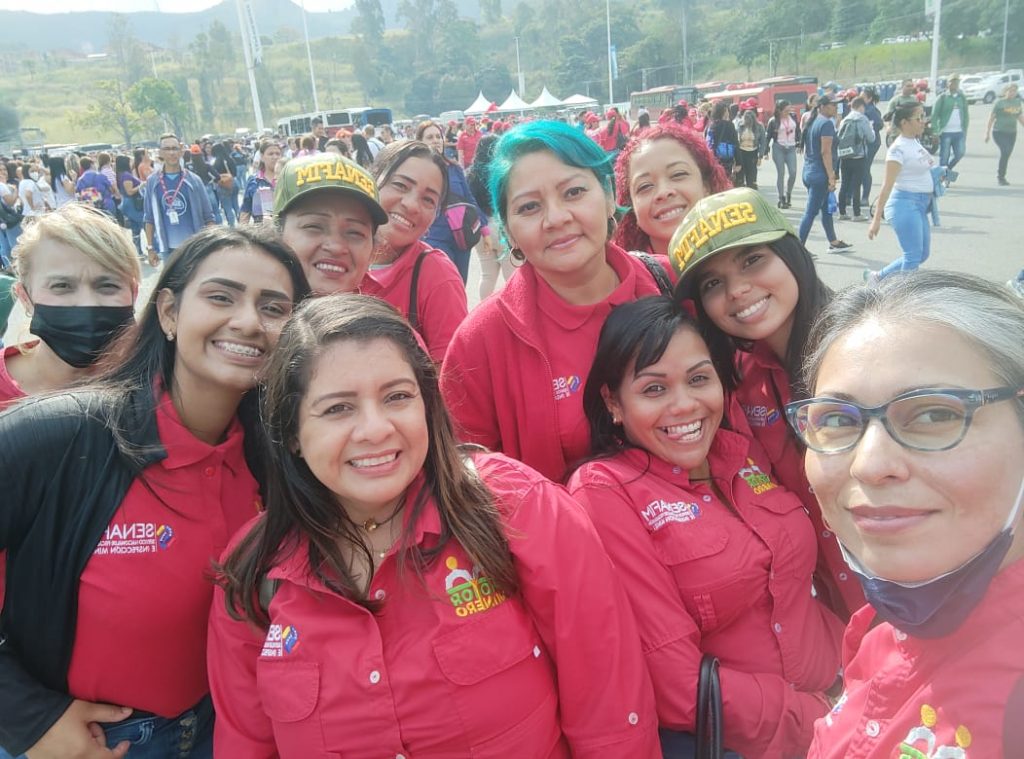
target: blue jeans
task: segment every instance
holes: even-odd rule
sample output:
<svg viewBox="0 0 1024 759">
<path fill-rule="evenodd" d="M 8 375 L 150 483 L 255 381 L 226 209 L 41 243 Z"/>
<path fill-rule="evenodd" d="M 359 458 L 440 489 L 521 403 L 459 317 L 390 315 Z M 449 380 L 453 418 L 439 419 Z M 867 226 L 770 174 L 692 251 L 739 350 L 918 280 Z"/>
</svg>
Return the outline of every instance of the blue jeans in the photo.
<svg viewBox="0 0 1024 759">
<path fill-rule="evenodd" d="M 211 698 L 206 696 L 192 708 L 171 719 L 155 716 L 129 718 L 119 723 L 103 723 L 108 748 L 112 749 L 126 739 L 131 745 L 128 755 L 131 759 L 213 759 L 213 734 L 214 714 Z M 25 759 L 25 754 L 15 758 L 0 748 L 0 759 Z"/>
<path fill-rule="evenodd" d="M 216 191 L 213 186 L 208 184 L 205 187 L 208 199 L 213 213 L 215 224 L 220 225 L 223 220 L 221 213 L 220 206 Z"/>
<path fill-rule="evenodd" d="M 216 188 L 215 193 L 216 198 L 220 206 L 223 210 L 224 217 L 230 227 L 234 227 L 237 214 L 237 195 L 233 186 L 229 189 L 225 189 L 220 187 Z"/>
<path fill-rule="evenodd" d="M 864 170 L 862 177 L 862 188 L 861 201 L 862 205 L 868 206 L 870 202 L 870 194 L 872 187 L 872 178 L 871 169 L 876 155 L 885 138 L 882 134 L 878 134 L 875 142 L 868 147 Z"/>
<path fill-rule="evenodd" d="M 22 232 L 22 225 L 18 224 L 13 229 L 9 228 L 0 231 L 0 260 L 4 267 L 10 267 L 12 260 L 12 252 Z"/>
<path fill-rule="evenodd" d="M 807 203 L 799 229 L 799 236 L 802 243 L 806 243 L 811 228 L 816 217 L 820 213 L 824 230 L 830 243 L 837 239 L 834 227 L 832 214 L 828 213 L 828 180 L 823 174 L 820 178 L 805 174 L 803 178 L 804 184 L 808 191 Z"/>
<path fill-rule="evenodd" d="M 958 132 L 940 133 L 940 165 L 949 169 L 953 169 L 958 162 L 962 159 L 965 153 L 966 145 L 966 134 L 962 131 Z M 952 161 L 950 161 L 950 148 L 953 154 Z"/>
<path fill-rule="evenodd" d="M 879 273 L 880 278 L 895 273 L 916 270 L 930 255 L 930 233 L 929 208 L 933 197 L 931 193 L 920 193 L 897 190 L 893 191 L 884 209 L 884 216 L 894 229 L 903 255 L 886 266 Z"/>
</svg>

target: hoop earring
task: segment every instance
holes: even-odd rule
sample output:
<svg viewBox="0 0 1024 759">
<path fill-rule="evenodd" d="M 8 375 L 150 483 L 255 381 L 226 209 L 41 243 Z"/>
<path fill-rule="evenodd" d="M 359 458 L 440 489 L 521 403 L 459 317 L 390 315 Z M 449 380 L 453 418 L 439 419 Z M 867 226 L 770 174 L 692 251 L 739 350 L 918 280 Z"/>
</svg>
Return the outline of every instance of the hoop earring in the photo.
<svg viewBox="0 0 1024 759">
<path fill-rule="evenodd" d="M 525 255 L 520 248 L 513 246 L 509 248 L 509 256 L 517 266 L 525 263 L 526 259 Z"/>
</svg>

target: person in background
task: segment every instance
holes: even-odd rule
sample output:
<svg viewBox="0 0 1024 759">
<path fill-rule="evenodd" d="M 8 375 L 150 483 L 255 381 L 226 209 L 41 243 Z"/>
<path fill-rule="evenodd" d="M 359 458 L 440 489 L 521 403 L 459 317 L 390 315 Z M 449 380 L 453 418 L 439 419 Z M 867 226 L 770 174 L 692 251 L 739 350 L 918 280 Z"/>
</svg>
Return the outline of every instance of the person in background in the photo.
<svg viewBox="0 0 1024 759">
<path fill-rule="evenodd" d="M 438 215 L 442 201 L 446 197 L 447 163 L 423 142 L 407 141 L 384 149 L 374 163 L 372 172 L 376 180 L 381 206 L 388 216 L 388 222 L 376 231 L 374 252 L 369 271 L 362 281 L 360 291 L 386 301 L 407 318 L 422 338 L 432 359 L 440 365 L 455 331 L 468 313 L 465 287 L 457 269 L 443 252 L 431 248 L 420 239 Z"/>
<path fill-rule="evenodd" d="M 506 283 L 515 271 L 508 248 L 502 246 L 497 234 L 488 228 L 488 234 L 483 235 L 476 249 L 481 268 L 481 279 L 479 293 L 481 301 L 494 292 L 501 274 Z M 467 173 L 467 181 L 476 203 L 489 219 L 495 218 L 489 191 L 490 166 L 500 135 L 488 134 L 483 137 L 477 147 L 473 162 Z"/>
<path fill-rule="evenodd" d="M 1006 174 L 1008 163 L 1016 142 L 1018 124 L 1024 125 L 1024 115 L 1018 85 L 1013 83 L 1006 86 L 999 100 L 994 102 L 992 111 L 986 126 L 986 144 L 991 139 L 995 141 L 1000 153 L 997 169 L 997 181 L 1000 186 L 1009 186 Z"/>
<path fill-rule="evenodd" d="M 1024 742 L 1024 657 L 1019 642 L 1024 634 L 1024 545 L 1021 526 L 1024 486 L 1024 303 L 1003 287 L 970 274 L 941 271 L 921 271 L 884 280 L 875 288 L 847 288 L 824 310 L 812 333 L 804 380 L 812 397 L 788 405 L 789 421 L 806 446 L 806 472 L 825 515 L 869 601 L 849 622 L 843 646 L 845 690 L 826 718 L 817 722 L 808 759 L 916 757 L 1017 757 Z"/>
<path fill-rule="evenodd" d="M 142 247 L 141 239 L 144 222 L 144 198 L 142 192 L 142 181 L 132 173 L 130 159 L 125 155 L 117 155 L 115 159 L 115 169 L 117 173 L 117 185 L 121 198 L 120 211 L 122 216 L 129 226 L 139 259 L 145 259 L 145 253 Z"/>
<path fill-rule="evenodd" d="M 115 212 L 121 202 L 121 196 L 117 186 L 117 176 L 113 162 L 113 158 L 111 154 L 106 152 L 99 152 L 96 157 L 96 170 L 107 179 L 112 189 Z"/>
<path fill-rule="evenodd" d="M 23 217 L 20 209 L 17 185 L 8 182 L 16 176 L 14 163 L 0 160 L 0 269 L 10 269 L 12 265 L 12 251 L 22 230 Z"/>
<path fill-rule="evenodd" d="M 435 366 L 407 322 L 385 303 L 364 295 L 313 298 L 289 321 L 270 365 L 263 414 L 269 438 L 266 511 L 241 531 L 225 557 L 210 621 L 210 680 L 217 713 L 216 756 L 297 759 L 316 756 L 525 757 L 655 759 L 659 756 L 653 695 L 626 595 L 592 525 L 566 492 L 516 460 L 459 445 L 438 389 Z"/>
<path fill-rule="evenodd" d="M 256 172 L 250 177 L 245 189 L 239 215 L 239 224 L 247 224 L 251 222 L 259 224 L 273 215 L 274 205 L 273 199 L 277 178 L 277 165 L 282 157 L 282 150 L 277 142 L 270 140 L 263 140 L 259 145 L 259 159 Z"/>
<path fill-rule="evenodd" d="M 625 147 L 630 135 L 629 124 L 616 107 L 610 107 L 605 114 L 606 123 L 599 133 L 599 143 L 603 149 L 611 155 L 613 163 L 621 149 Z"/>
<path fill-rule="evenodd" d="M 45 195 L 38 184 L 43 174 L 39 163 L 34 160 L 22 169 L 22 177 L 18 184 L 18 194 L 24 217 L 30 223 L 36 218 L 45 214 L 47 210 Z"/>
<path fill-rule="evenodd" d="M 462 167 L 457 161 L 446 158 L 448 165 L 448 197 L 442 199 L 441 210 L 423 238 L 430 247 L 444 251 L 455 264 L 465 284 L 468 278 L 471 248 L 464 248 L 457 242 L 444 210 L 453 203 L 467 203 L 473 206 L 480 219 L 481 227 L 488 225 L 487 218 L 475 203 L 471 189 L 468 184 Z M 444 136 L 439 125 L 431 121 L 423 121 L 416 129 L 416 140 L 426 143 L 432 150 L 445 157 Z"/>
<path fill-rule="evenodd" d="M 16 299 L 13 293 L 13 287 L 16 281 L 15 278 L 0 270 L 0 350 L 4 349 L 4 343 L 3 339 L 8 327 L 8 320 Z M 0 576 L 0 605 L 2 605 L 3 585 L 3 578 Z"/>
<path fill-rule="evenodd" d="M 700 134 L 671 122 L 657 125 L 641 135 L 634 135 L 619 156 L 615 167 L 616 203 L 627 209 L 617 224 L 613 240 L 625 250 L 667 255 L 669 242 L 680 221 L 695 203 L 705 196 L 726 190 L 732 185 L 722 166 L 714 158 Z"/>
<path fill-rule="evenodd" d="M 376 136 L 376 130 L 373 124 L 366 124 L 363 128 L 363 135 L 368 145 L 372 158 L 375 160 L 380 151 L 384 147 L 384 143 Z"/>
<path fill-rule="evenodd" d="M 757 190 L 757 181 L 758 167 L 763 156 L 766 152 L 767 141 L 765 127 L 758 121 L 755 103 L 748 103 L 740 119 L 740 125 L 737 129 L 737 158 L 735 182 L 735 186 L 746 186 Z"/>
<path fill-rule="evenodd" d="M 725 393 L 707 346 L 681 304 L 657 295 L 616 307 L 604 324 L 584 393 L 593 456 L 569 478 L 568 490 L 586 509 L 630 594 L 656 696 L 665 757 L 693 757 L 699 673 L 702 655 L 714 655 L 721 663 L 724 744 L 744 756 L 777 759 L 803 754 L 810 742 L 813 722 L 828 711 L 824 691 L 838 684 L 842 622 L 807 591 L 815 566 L 816 532 L 798 497 L 776 484 L 760 446 L 729 428 L 725 418 Z"/>
<path fill-rule="evenodd" d="M 802 135 L 799 122 L 794 114 L 792 104 L 788 101 L 780 98 L 776 103 L 775 110 L 766 127 L 766 143 L 770 148 L 771 155 L 777 171 L 778 208 L 787 209 L 791 207 L 792 190 L 796 182 L 797 154 Z"/>
<path fill-rule="evenodd" d="M 848 572 L 803 472 L 803 447 L 785 424 L 782 408 L 789 399 L 801 396 L 799 378 L 808 332 L 831 294 L 816 272 L 812 256 L 799 241 L 787 219 L 758 192 L 739 187 L 701 200 L 682 222 L 670 246 L 670 257 L 680 276 L 675 295 L 679 300 L 692 299 L 721 381 L 743 409 L 750 432 L 766 453 L 778 482 L 801 499 L 819 537 L 813 588 L 816 596 L 844 621 L 863 604 L 863 596 Z M 729 217 L 742 220 L 714 235 L 702 235 L 711 220 Z M 730 415 L 733 429 L 741 429 Z"/>
<path fill-rule="evenodd" d="M 351 139 L 353 151 L 352 159 L 365 169 L 369 169 L 373 165 L 374 159 L 372 152 L 366 139 L 361 132 L 354 132 Z"/>
<path fill-rule="evenodd" d="M 868 147 L 862 180 L 861 197 L 861 206 L 870 207 L 870 194 L 873 182 L 872 172 L 871 172 L 875 157 L 882 143 L 882 132 L 885 127 L 884 121 L 881 113 L 877 106 L 879 99 L 877 90 L 872 87 L 865 87 L 861 94 L 865 102 L 864 114 L 871 124 L 876 138 Z"/>
<path fill-rule="evenodd" d="M 133 151 L 132 172 L 145 184 L 154 169 L 153 162 L 148 151 L 144 148 L 137 148 Z"/>
<path fill-rule="evenodd" d="M 144 196 L 146 203 L 144 219 L 149 252 L 149 264 L 155 267 L 165 260 L 188 238 L 206 226 L 214 223 L 214 216 L 205 187 L 199 176 L 187 170 L 182 163 L 182 146 L 177 136 L 167 132 L 159 138 L 159 154 L 162 164 L 160 169 L 151 174 L 145 185 Z"/>
<path fill-rule="evenodd" d="M 446 130 L 443 131 L 443 154 L 449 161 L 458 161 L 458 156 L 457 141 L 460 132 L 458 122 L 454 120 L 449 120 Z M 419 135 L 418 136 L 420 124 L 416 130 L 417 135 L 415 139 L 423 140 Z"/>
<path fill-rule="evenodd" d="M 235 185 L 236 177 L 236 165 L 229 153 L 229 148 L 222 142 L 215 142 L 212 147 L 213 162 L 211 166 L 211 179 L 214 190 L 214 198 L 222 210 L 225 221 L 229 227 L 234 227 L 238 211 L 237 190 Z"/>
<path fill-rule="evenodd" d="M 705 130 L 705 137 L 707 144 L 729 177 L 733 176 L 738 144 L 738 137 L 735 126 L 729 115 L 729 103 L 723 100 L 715 102 L 711 108 L 710 117 Z"/>
<path fill-rule="evenodd" d="M 928 216 L 934 194 L 934 183 L 932 172 L 934 160 L 918 139 L 924 130 L 926 119 L 923 106 L 915 101 L 894 111 L 892 124 L 898 135 L 888 149 L 886 156 L 886 174 L 868 233 L 869 240 L 878 236 L 883 215 L 893 228 L 903 255 L 879 271 L 865 271 L 865 281 L 876 285 L 881 279 L 894 273 L 915 270 L 930 256 L 930 220 Z"/>
<path fill-rule="evenodd" d="M 477 127 L 477 120 L 471 116 L 465 119 L 464 126 L 456 141 L 456 146 L 459 164 L 465 169 L 468 169 L 472 162 L 482 134 Z"/>
<path fill-rule="evenodd" d="M 188 157 L 189 168 L 194 176 L 198 178 L 202 184 L 216 225 L 222 224 L 223 220 L 216 189 L 218 177 L 213 170 L 213 166 L 216 160 L 212 153 L 212 145 L 209 141 L 204 139 L 201 145 L 197 146 L 193 145 Z"/>
<path fill-rule="evenodd" d="M 302 266 L 314 295 L 357 292 L 370 266 L 375 234 L 380 226 L 388 223 L 388 216 L 379 203 L 379 196 L 373 176 L 363 168 L 348 159 L 328 153 L 317 154 L 287 161 L 279 172 L 274 195 L 275 218 L 283 240 L 295 253 Z"/>
<path fill-rule="evenodd" d="M 848 221 L 847 209 L 852 202 L 853 221 L 867 221 L 867 215 L 861 215 L 861 196 L 863 181 L 863 174 L 866 169 L 866 161 L 876 135 L 874 128 L 865 114 L 866 102 L 859 96 L 852 99 L 846 116 L 843 120 L 837 136 L 837 145 L 841 142 L 852 142 L 851 151 L 840 155 L 842 182 L 838 199 L 839 219 Z"/>
<path fill-rule="evenodd" d="M 8 592 L 0 619 L 4 642 L 0 664 L 0 756 L 60 757 L 132 755 L 133 759 L 211 758 L 213 715 L 206 672 L 206 632 L 213 589 L 209 579 L 210 561 L 222 553 L 232 533 L 260 509 L 256 380 L 294 305 L 308 293 L 301 269 L 288 249 L 275 238 L 244 230 L 213 228 L 193 236 L 169 259 L 137 324 L 113 345 L 94 384 L 20 403 L 0 415 L 0 471 L 8 496 L 0 502 L 0 550 L 8 549 Z M 145 662 L 147 677 L 139 677 L 139 662 Z"/>
<path fill-rule="evenodd" d="M 940 158 L 939 165 L 947 169 L 947 183 L 957 180 L 957 173 L 953 169 L 962 159 L 966 150 L 966 135 L 969 123 L 969 110 L 967 100 L 960 88 L 960 74 L 954 73 L 948 79 L 947 90 L 938 96 L 932 108 L 931 117 L 932 130 L 940 134 Z"/>
<path fill-rule="evenodd" d="M 823 94 L 817 101 L 817 114 L 804 133 L 804 153 L 803 182 L 808 191 L 807 203 L 799 228 L 799 240 L 805 245 L 815 219 L 820 216 L 823 228 L 829 241 L 829 253 L 845 253 L 854 246 L 838 238 L 834 227 L 833 214 L 830 210 L 830 194 L 835 192 L 837 183 L 836 170 L 838 166 L 835 119 L 836 115 L 836 104 Z"/>
<path fill-rule="evenodd" d="M 328 152 L 348 158 L 351 158 L 351 151 L 349 145 L 345 140 L 338 138 L 331 138 L 325 145 L 324 152 Z"/>
<path fill-rule="evenodd" d="M 63 156 L 51 156 L 48 160 L 49 177 L 54 198 L 54 208 L 60 208 L 75 200 L 75 188 L 77 177 L 76 172 L 68 168 Z"/>
<path fill-rule="evenodd" d="M 601 325 L 613 307 L 659 291 L 659 281 L 645 262 L 614 244 L 614 180 L 610 155 L 572 127 L 560 122 L 538 121 L 519 124 L 501 138 L 490 166 L 491 199 L 514 258 L 522 264 L 500 293 L 476 307 L 455 333 L 442 367 L 441 388 L 463 439 L 519 459 L 551 479 L 560 480 L 570 465 L 588 455 L 589 445 L 581 393 L 583 380 L 590 368 Z"/>
<path fill-rule="evenodd" d="M 379 135 L 379 139 L 385 146 L 395 141 L 396 137 L 393 127 L 389 123 L 381 126 Z"/>
<path fill-rule="evenodd" d="M 302 150 L 311 150 L 314 152 L 324 152 L 326 144 L 329 138 L 326 132 L 322 117 L 316 115 L 311 122 L 312 134 L 310 135 L 313 139 L 311 145 L 307 146 L 306 141 L 303 139 Z"/>
</svg>

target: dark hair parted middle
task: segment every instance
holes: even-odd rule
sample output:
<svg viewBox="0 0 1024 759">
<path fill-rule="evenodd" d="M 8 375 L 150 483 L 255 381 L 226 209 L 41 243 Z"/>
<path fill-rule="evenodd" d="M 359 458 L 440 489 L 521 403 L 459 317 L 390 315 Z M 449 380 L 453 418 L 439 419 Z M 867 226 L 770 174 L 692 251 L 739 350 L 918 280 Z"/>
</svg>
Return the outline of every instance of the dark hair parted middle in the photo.
<svg viewBox="0 0 1024 759">
<path fill-rule="evenodd" d="M 330 590 L 371 610 L 381 605 L 366 596 L 373 572 L 363 582 L 354 576 L 341 545 L 365 557 L 368 567 L 373 565 L 371 554 L 360 538 L 359 528 L 347 515 L 335 494 L 316 478 L 296 449 L 301 407 L 319 358 L 330 345 L 346 341 L 369 343 L 381 340 L 392 343 L 413 370 L 424 402 L 429 444 L 423 471 L 427 485 L 410 505 L 398 543 L 398 570 L 411 563 L 418 574 L 440 557 L 450 539 L 459 542 L 477 566 L 505 592 L 515 593 L 518 584 L 508 544 L 492 494 L 468 464 L 441 397 L 435 365 L 420 345 L 408 323 L 388 304 L 368 296 L 341 294 L 311 299 L 298 309 L 284 328 L 267 370 L 263 411 L 268 467 L 264 515 L 225 561 L 218 581 L 224 586 L 229 614 L 265 625 L 269 618 L 258 602 L 258 587 L 270 568 L 307 541 L 309 570 Z M 434 498 L 441 523 L 441 535 L 435 546 L 415 545 L 416 526 L 430 496 Z"/>
</svg>

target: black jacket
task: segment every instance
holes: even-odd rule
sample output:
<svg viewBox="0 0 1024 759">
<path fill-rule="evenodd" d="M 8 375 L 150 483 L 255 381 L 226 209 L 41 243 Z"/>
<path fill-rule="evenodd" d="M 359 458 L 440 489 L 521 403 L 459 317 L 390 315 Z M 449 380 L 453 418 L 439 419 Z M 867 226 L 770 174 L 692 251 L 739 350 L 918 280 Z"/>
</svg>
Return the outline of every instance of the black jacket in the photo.
<svg viewBox="0 0 1024 759">
<path fill-rule="evenodd" d="M 73 699 L 67 692 L 67 677 L 75 636 L 80 575 L 139 471 L 166 456 L 159 440 L 151 389 L 131 395 L 126 439 L 148 451 L 138 463 L 122 455 L 105 420 L 111 397 L 86 391 L 23 401 L 0 415 L 0 550 L 8 549 L 7 590 L 0 626 L 0 746 L 16 757 L 35 744 L 65 711 Z"/>
</svg>

